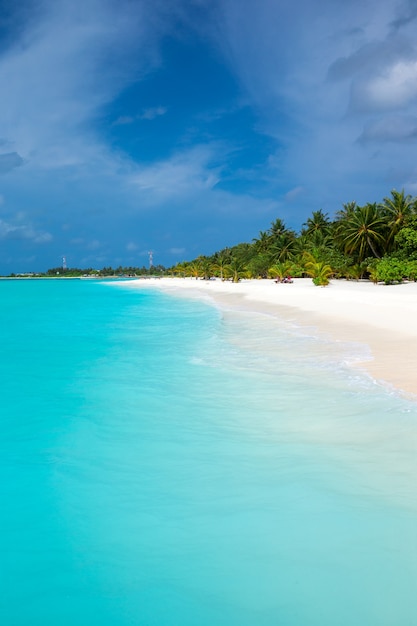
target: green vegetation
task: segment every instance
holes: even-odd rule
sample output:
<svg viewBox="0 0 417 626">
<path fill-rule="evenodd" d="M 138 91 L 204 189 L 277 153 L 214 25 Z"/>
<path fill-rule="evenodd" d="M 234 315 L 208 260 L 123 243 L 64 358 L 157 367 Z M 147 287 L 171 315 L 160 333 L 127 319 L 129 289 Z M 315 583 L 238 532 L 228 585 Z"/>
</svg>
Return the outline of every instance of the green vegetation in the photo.
<svg viewBox="0 0 417 626">
<path fill-rule="evenodd" d="M 243 278 L 273 278 L 280 282 L 287 276 L 297 277 L 310 276 L 317 286 L 326 286 L 332 278 L 344 278 L 350 280 L 368 279 L 386 284 L 399 283 L 405 280 L 417 281 L 417 199 L 394 190 L 381 203 L 369 203 L 361 207 L 353 202 L 344 205 L 332 221 L 322 210 L 314 211 L 303 225 L 300 234 L 287 228 L 282 218 L 276 219 L 268 230 L 262 231 L 249 243 L 241 243 L 208 256 L 200 256 L 194 260 L 181 262 L 168 271 L 173 275 L 207 279 L 212 276 L 236 282 Z"/>
<path fill-rule="evenodd" d="M 98 278 L 113 277 L 125 277 L 148 276 L 162 276 L 167 269 L 162 265 L 158 265 L 151 268 L 141 267 L 124 267 L 120 266 L 116 268 L 109 267 L 105 267 L 101 269 L 85 268 L 87 269 L 57 267 L 49 269 L 43 273 L 10 274 L 10 277 L 25 277 L 48 278 L 69 278 L 94 277 Z"/>
</svg>

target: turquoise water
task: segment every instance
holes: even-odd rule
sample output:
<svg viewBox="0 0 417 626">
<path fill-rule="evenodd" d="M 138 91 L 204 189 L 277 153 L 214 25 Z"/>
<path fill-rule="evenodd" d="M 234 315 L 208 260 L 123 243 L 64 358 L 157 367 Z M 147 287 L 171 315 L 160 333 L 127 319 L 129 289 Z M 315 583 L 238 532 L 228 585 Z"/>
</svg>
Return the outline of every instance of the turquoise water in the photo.
<svg viewBox="0 0 417 626">
<path fill-rule="evenodd" d="M 4 281 L 0 283 L 1 475 L 0 543 L 1 561 L 0 623 L 9 626 L 143 626 L 415 626 L 417 622 L 417 405 L 388 391 L 346 366 L 359 348 L 329 344 L 271 318 L 242 313 L 220 312 L 204 303 L 179 299 L 148 289 L 140 291 L 93 281 Z"/>
</svg>

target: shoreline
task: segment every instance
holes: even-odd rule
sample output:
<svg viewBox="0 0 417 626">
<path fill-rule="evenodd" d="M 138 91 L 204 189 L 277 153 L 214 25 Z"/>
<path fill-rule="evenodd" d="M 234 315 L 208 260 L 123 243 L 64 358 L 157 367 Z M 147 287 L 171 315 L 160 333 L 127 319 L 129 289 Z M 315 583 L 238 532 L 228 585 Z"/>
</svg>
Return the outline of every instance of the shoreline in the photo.
<svg viewBox="0 0 417 626">
<path fill-rule="evenodd" d="M 224 282 L 218 279 L 208 281 L 189 278 L 167 278 L 142 281 L 129 281 L 128 285 L 133 288 L 154 287 L 178 295 L 208 299 L 222 309 L 253 312 L 275 316 L 297 325 L 300 329 L 308 328 L 310 333 L 338 342 L 362 344 L 370 349 L 372 358 L 351 363 L 351 367 L 357 367 L 365 371 L 376 381 L 400 391 L 417 396 L 417 282 L 391 286 L 375 285 L 366 281 L 333 281 L 326 288 L 316 287 L 309 278 L 296 280 L 291 284 L 277 284 L 272 280 L 244 280 L 238 283 Z"/>
</svg>

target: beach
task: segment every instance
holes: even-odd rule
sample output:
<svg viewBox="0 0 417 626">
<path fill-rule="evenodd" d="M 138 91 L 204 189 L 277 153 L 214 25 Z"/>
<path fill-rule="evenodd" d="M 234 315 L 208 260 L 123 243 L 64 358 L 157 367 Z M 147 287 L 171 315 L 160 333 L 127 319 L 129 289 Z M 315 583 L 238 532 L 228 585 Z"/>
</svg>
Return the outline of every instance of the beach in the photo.
<svg viewBox="0 0 417 626">
<path fill-rule="evenodd" d="M 375 285 L 367 281 L 334 280 L 326 287 L 316 287 L 310 278 L 294 279 L 292 284 L 276 283 L 272 280 L 243 280 L 239 283 L 217 280 L 198 280 L 191 278 L 163 278 L 132 281 L 129 285 L 134 288 L 155 287 L 178 295 L 208 299 L 221 308 L 232 310 L 244 310 L 277 316 L 302 328 L 307 327 L 318 335 L 340 342 L 351 342 L 369 347 L 370 357 L 363 360 L 358 359 L 353 365 L 363 368 L 378 382 L 409 394 L 417 394 L 417 282 L 397 285 Z"/>
</svg>

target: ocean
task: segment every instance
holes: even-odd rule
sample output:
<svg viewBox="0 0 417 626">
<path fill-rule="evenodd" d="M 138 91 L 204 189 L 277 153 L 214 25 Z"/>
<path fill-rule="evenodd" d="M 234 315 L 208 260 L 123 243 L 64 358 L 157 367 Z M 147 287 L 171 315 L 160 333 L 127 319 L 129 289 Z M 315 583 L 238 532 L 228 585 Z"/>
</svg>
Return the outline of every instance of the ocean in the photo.
<svg viewBox="0 0 417 626">
<path fill-rule="evenodd" d="M 327 342 L 278 318 L 240 311 L 222 311 L 203 301 L 178 298 L 151 288 L 139 290 L 104 281 L 60 280 L 0 280 L 1 477 L 0 490 L 0 623 L 9 626 L 413 626 L 417 625 L 417 403 L 382 386 L 350 366 L 364 347 Z"/>
</svg>

